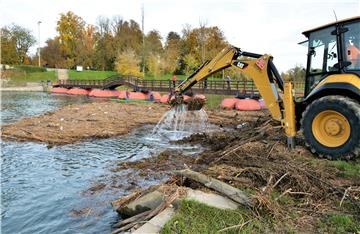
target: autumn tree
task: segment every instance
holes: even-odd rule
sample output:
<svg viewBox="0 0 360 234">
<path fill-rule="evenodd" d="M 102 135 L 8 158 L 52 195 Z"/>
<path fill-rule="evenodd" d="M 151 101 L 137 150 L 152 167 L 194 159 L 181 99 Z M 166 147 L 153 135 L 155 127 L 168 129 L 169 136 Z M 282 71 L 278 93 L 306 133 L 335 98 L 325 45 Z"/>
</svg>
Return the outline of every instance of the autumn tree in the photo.
<svg viewBox="0 0 360 234">
<path fill-rule="evenodd" d="M 148 71 L 149 75 L 156 77 L 163 73 L 164 72 L 163 59 L 162 60 L 163 52 L 163 47 L 161 41 L 162 38 L 159 32 L 155 30 L 151 30 L 146 36 L 145 39 L 145 62 L 146 68 Z"/>
<path fill-rule="evenodd" d="M 66 60 L 67 67 L 73 67 L 77 64 L 82 64 L 81 57 L 78 56 L 82 41 L 83 31 L 85 24 L 84 20 L 80 17 L 74 14 L 74 13 L 70 11 L 65 14 L 60 14 L 60 18 L 57 24 L 57 32 L 59 33 L 59 37 L 60 45 Z"/>
<path fill-rule="evenodd" d="M 3 63 L 15 64 L 23 64 L 27 56 L 30 47 L 34 45 L 36 41 L 30 30 L 27 29 L 18 25 L 13 24 L 12 26 L 1 28 L 1 37 L 2 59 Z"/>
<path fill-rule="evenodd" d="M 129 48 L 135 51 L 135 52 L 138 56 L 141 54 L 142 44 L 142 32 L 139 25 L 136 21 L 132 20 L 128 21 L 118 20 L 116 26 L 113 27 L 117 29 L 114 32 L 114 36 L 118 52 L 120 52 L 129 49 Z"/>
<path fill-rule="evenodd" d="M 41 53 L 41 55 L 45 65 L 48 67 L 58 68 L 62 68 L 66 67 L 66 61 L 63 54 L 58 36 L 53 39 L 48 39 L 46 42 L 46 46 L 42 48 Z"/>
<path fill-rule="evenodd" d="M 165 73 L 179 73 L 181 62 L 181 39 L 180 35 L 175 32 L 169 32 L 166 39 L 164 51 L 164 67 Z"/>
<path fill-rule="evenodd" d="M 81 62 L 82 65 L 86 67 L 94 67 L 95 61 L 94 63 L 95 57 L 95 30 L 96 32 L 95 26 L 89 24 L 85 26 L 82 32 L 82 38 L 81 43 L 79 47 L 79 57 L 78 62 Z"/>
<path fill-rule="evenodd" d="M 135 76 L 139 77 L 143 76 L 141 72 L 140 73 L 140 68 L 139 63 L 140 65 L 140 60 L 133 49 L 129 48 L 119 54 L 116 60 L 115 67 L 116 71 L 123 75 Z"/>
<path fill-rule="evenodd" d="M 16 50 L 16 44 L 11 35 L 10 29 L 6 27 L 2 27 L 0 32 L 1 38 L 1 63 L 6 64 L 14 64 L 18 63 L 18 58 Z"/>
<path fill-rule="evenodd" d="M 117 16 L 112 19 L 105 17 L 99 17 L 97 23 L 97 31 L 95 34 L 95 59 L 97 68 L 103 70 L 113 70 L 114 68 L 116 57 L 120 54 L 126 50 L 130 49 L 134 51 L 137 57 L 141 56 L 142 37 L 142 33 L 139 24 L 132 20 L 128 21 L 124 21 L 121 17 Z"/>
<path fill-rule="evenodd" d="M 190 72 L 200 65 L 205 61 L 211 59 L 225 47 L 226 47 L 227 43 L 224 36 L 222 31 L 216 26 L 210 27 L 206 27 L 202 24 L 201 27 L 193 29 L 189 26 L 185 26 L 183 30 L 183 42 L 184 58 L 187 68 L 186 67 L 187 72 Z"/>
<path fill-rule="evenodd" d="M 98 17 L 96 27 L 96 32 L 94 36 L 95 42 L 95 50 L 94 59 L 95 59 L 94 63 L 95 67 L 99 70 L 114 70 L 114 64 L 116 57 L 117 52 L 116 51 L 115 43 L 113 33 L 112 35 L 111 23 L 110 19 L 105 17 Z"/>
</svg>

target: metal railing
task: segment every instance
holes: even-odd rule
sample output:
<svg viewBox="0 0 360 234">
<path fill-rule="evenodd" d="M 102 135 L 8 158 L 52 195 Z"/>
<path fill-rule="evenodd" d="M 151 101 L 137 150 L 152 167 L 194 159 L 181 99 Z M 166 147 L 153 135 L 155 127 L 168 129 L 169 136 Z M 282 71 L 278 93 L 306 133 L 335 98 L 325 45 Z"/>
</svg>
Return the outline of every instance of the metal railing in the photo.
<svg viewBox="0 0 360 234">
<path fill-rule="evenodd" d="M 145 90 L 170 92 L 184 80 L 179 80 L 175 82 L 171 80 L 144 80 L 136 77 L 115 75 L 102 80 L 61 80 L 53 86 L 69 88 L 77 87 L 87 89 L 99 88 L 100 89 L 113 89 L 119 86 L 125 85 L 140 91 L 147 91 Z M 234 80 L 230 81 L 220 80 L 204 80 L 195 84 L 192 88 L 192 90 L 197 92 L 217 94 L 234 95 L 247 95 L 254 96 L 259 95 L 257 88 L 252 80 Z M 304 82 L 297 82 L 294 84 L 296 95 L 303 95 L 304 86 Z"/>
</svg>

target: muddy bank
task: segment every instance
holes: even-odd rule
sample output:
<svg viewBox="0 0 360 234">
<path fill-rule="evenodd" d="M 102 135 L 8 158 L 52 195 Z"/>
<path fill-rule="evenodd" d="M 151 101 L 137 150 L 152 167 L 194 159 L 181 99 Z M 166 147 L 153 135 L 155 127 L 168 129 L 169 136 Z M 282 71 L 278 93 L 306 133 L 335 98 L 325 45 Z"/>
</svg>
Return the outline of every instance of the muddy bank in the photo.
<svg viewBox="0 0 360 234">
<path fill-rule="evenodd" d="M 148 104 L 140 103 L 124 103 L 102 102 L 101 103 L 79 104 L 67 106 L 54 112 L 47 113 L 39 116 L 25 118 L 15 123 L 2 126 L 2 136 L 4 140 L 35 141 L 51 144 L 66 144 L 75 142 L 90 138 L 106 138 L 126 134 L 135 128 L 148 124 L 156 124 L 165 112 L 169 110 L 170 106 L 166 105 L 149 103 Z M 236 127 L 239 122 L 251 121 L 267 114 L 264 112 L 247 112 L 225 111 L 209 111 L 208 113 L 210 122 L 222 126 Z"/>
<path fill-rule="evenodd" d="M 168 106 L 149 104 L 145 104 L 131 103 L 127 104 L 106 102 L 101 103 L 79 104 L 67 106 L 57 111 L 48 113 L 38 116 L 23 119 L 13 124 L 6 125 L 2 127 L 2 135 L 3 139 L 11 140 L 30 141 L 38 141 L 50 144 L 64 144 L 76 142 L 88 138 L 103 138 L 126 134 L 133 129 L 146 124 L 153 124 L 157 123 L 164 112 L 168 110 Z"/>
</svg>

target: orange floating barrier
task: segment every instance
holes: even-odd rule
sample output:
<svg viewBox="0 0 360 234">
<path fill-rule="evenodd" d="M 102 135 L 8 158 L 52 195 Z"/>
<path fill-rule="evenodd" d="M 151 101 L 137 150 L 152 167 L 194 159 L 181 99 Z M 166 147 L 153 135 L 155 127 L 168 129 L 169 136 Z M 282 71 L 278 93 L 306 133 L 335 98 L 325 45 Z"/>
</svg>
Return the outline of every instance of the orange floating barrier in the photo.
<svg viewBox="0 0 360 234">
<path fill-rule="evenodd" d="M 235 109 L 243 111 L 250 111 L 261 110 L 261 108 L 260 104 L 257 100 L 249 99 L 240 99 L 236 102 L 235 107 Z"/>
<path fill-rule="evenodd" d="M 124 99 L 122 100 L 128 99 L 128 93 L 130 92 L 126 91 L 119 91 L 118 99 L 119 98 L 120 99 Z"/>
<path fill-rule="evenodd" d="M 226 98 L 222 100 L 221 105 L 220 103 L 221 108 L 226 109 L 234 109 L 235 107 L 236 102 L 240 99 L 234 98 Z"/>
<path fill-rule="evenodd" d="M 185 95 L 183 95 L 183 99 L 186 104 L 190 99 L 191 101 L 192 97 Z"/>
<path fill-rule="evenodd" d="M 111 90 L 116 98 L 117 97 L 119 96 L 121 91 L 117 90 Z"/>
<path fill-rule="evenodd" d="M 206 99 L 205 95 L 200 94 L 196 94 L 193 98 L 195 99 L 199 99 L 206 100 Z"/>
<path fill-rule="evenodd" d="M 58 93 L 67 94 L 68 90 L 69 89 L 57 87 L 55 88 L 53 88 L 49 91 L 52 93 Z"/>
<path fill-rule="evenodd" d="M 73 88 L 69 90 L 68 89 L 67 94 L 74 95 L 87 95 L 91 92 L 90 91 L 83 89 L 77 88 Z"/>
<path fill-rule="evenodd" d="M 163 95 L 160 100 L 161 103 L 167 103 L 169 99 L 169 95 Z"/>
<path fill-rule="evenodd" d="M 147 95 L 141 92 L 129 92 L 129 94 L 128 99 L 133 100 L 147 100 Z"/>
<path fill-rule="evenodd" d="M 108 90 L 93 89 L 89 94 L 89 96 L 94 97 L 105 97 L 103 98 L 117 97 L 119 95 L 118 91 Z"/>
<path fill-rule="evenodd" d="M 149 92 L 148 95 L 147 99 L 152 101 L 152 100 L 156 102 L 160 102 L 161 98 L 161 94 L 158 92 Z"/>
</svg>

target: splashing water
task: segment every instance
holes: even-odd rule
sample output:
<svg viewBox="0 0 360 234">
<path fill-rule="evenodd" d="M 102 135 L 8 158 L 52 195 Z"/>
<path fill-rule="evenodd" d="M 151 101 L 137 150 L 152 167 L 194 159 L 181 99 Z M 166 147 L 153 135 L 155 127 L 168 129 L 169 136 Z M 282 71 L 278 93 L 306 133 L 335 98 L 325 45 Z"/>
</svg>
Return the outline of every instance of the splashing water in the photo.
<svg viewBox="0 0 360 234">
<path fill-rule="evenodd" d="M 166 112 L 158 123 L 153 130 L 153 134 L 161 138 L 165 138 L 169 140 L 178 140 L 191 135 L 191 134 L 201 132 L 205 132 L 209 129 L 207 113 L 203 109 L 194 111 L 188 111 L 186 105 L 179 105 Z"/>
</svg>

